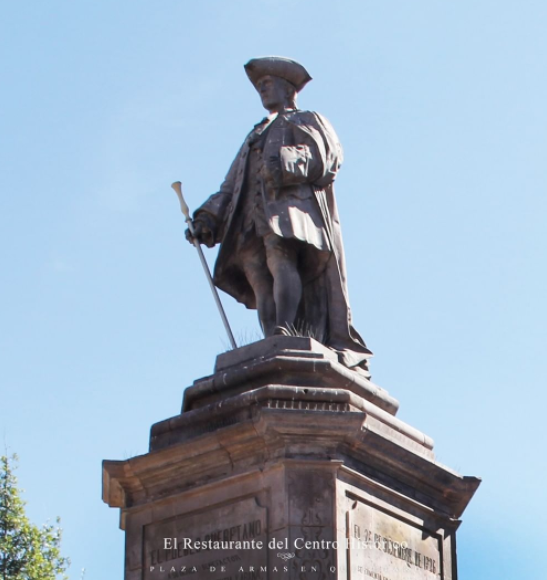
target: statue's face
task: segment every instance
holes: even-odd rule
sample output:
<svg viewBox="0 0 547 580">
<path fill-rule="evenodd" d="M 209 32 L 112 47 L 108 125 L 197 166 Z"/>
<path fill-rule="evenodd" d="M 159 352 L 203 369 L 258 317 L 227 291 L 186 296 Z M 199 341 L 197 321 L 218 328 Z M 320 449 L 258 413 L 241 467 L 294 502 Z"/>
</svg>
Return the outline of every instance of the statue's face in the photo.
<svg viewBox="0 0 547 580">
<path fill-rule="evenodd" d="M 257 83 L 257 89 L 261 98 L 264 108 L 271 112 L 279 111 L 284 107 L 287 102 L 287 88 L 282 78 L 268 75 L 261 78 Z"/>
</svg>

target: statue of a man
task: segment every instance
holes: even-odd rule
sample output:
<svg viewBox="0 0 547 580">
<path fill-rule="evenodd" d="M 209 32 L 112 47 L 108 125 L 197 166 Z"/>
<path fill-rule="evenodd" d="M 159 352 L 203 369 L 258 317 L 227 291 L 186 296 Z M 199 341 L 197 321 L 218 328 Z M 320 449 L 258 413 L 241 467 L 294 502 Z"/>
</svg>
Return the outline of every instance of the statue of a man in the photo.
<svg viewBox="0 0 547 580">
<path fill-rule="evenodd" d="M 342 162 L 342 150 L 334 129 L 324 117 L 314 112 L 297 110 L 296 95 L 311 79 L 303 65 L 280 56 L 251 59 L 244 68 L 269 114 L 251 130 L 231 166 L 219 192 L 211 196 L 194 214 L 195 237 L 209 247 L 221 244 L 214 271 L 214 283 L 248 308 L 256 309 L 265 336 L 298 332 L 315 338 L 336 351 L 342 364 L 368 373 L 367 361 L 372 354 L 352 325 L 346 283 L 346 275 L 340 225 L 334 194 L 333 183 Z"/>
</svg>

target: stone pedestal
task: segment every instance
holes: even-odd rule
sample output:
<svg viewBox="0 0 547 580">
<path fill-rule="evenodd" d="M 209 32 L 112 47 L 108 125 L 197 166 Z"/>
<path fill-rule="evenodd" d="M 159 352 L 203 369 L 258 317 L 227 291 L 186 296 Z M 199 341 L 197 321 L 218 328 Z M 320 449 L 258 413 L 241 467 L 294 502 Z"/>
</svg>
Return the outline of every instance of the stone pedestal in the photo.
<svg viewBox="0 0 547 580">
<path fill-rule="evenodd" d="M 125 580 L 164 580 L 183 577 L 192 580 L 340 579 L 365 580 L 453 580 L 457 579 L 455 535 L 462 513 L 480 483 L 478 478 L 461 476 L 435 461 L 432 440 L 395 417 L 398 404 L 386 391 L 338 363 L 336 355 L 312 339 L 293 337 L 273 337 L 218 356 L 214 374 L 198 381 L 185 391 L 182 414 L 151 426 L 150 453 L 123 461 L 105 461 L 103 467 L 103 500 L 111 506 L 121 508 L 121 526 L 126 532 Z"/>
</svg>

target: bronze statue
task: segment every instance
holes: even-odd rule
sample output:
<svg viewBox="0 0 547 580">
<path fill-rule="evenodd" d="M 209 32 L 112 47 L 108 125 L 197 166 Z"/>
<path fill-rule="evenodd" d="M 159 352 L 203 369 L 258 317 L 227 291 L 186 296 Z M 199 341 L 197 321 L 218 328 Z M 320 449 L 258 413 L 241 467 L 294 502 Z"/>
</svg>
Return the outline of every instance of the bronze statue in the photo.
<svg viewBox="0 0 547 580">
<path fill-rule="evenodd" d="M 368 373 L 367 361 L 373 355 L 352 325 L 347 290 L 343 246 L 333 184 L 342 161 L 342 150 L 335 131 L 327 120 L 316 112 L 297 110 L 296 95 L 312 79 L 303 66 L 292 60 L 280 57 L 265 57 L 250 60 L 245 66 L 246 72 L 270 114 L 255 126 L 246 138 L 218 192 L 194 212 L 194 236 L 209 247 L 221 244 L 214 271 L 214 284 L 248 307 L 256 310 L 265 336 L 298 333 L 311 336 L 338 352 L 340 363 Z M 187 231 L 187 238 L 192 242 L 192 235 Z"/>
</svg>

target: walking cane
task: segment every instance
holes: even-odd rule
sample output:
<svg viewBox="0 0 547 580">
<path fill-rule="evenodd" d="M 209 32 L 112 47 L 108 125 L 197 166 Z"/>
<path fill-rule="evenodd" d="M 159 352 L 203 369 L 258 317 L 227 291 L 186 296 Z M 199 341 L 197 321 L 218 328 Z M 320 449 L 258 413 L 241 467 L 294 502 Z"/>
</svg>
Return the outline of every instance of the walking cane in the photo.
<svg viewBox="0 0 547 580">
<path fill-rule="evenodd" d="M 199 242 L 194 235 L 194 229 L 188 206 L 185 201 L 182 193 L 181 182 L 177 181 L 172 184 L 172 187 L 176 193 L 180 203 L 181 210 L 185 217 L 186 222 L 191 235 L 193 243 L 196 248 L 216 303 L 220 313 L 222 320 L 230 341 L 232 348 L 237 348 L 237 346 L 219 296 L 216 288 L 214 285 L 208 265 Z"/>
</svg>

